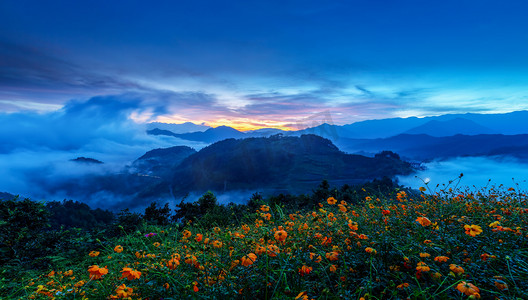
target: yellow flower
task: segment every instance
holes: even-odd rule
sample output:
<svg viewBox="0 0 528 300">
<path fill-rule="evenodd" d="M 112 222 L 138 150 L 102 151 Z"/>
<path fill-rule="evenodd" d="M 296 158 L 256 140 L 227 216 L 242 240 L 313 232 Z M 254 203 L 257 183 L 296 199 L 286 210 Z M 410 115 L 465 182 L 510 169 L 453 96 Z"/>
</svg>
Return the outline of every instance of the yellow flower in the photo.
<svg viewBox="0 0 528 300">
<path fill-rule="evenodd" d="M 121 285 L 117 287 L 119 288 L 116 289 L 116 293 L 119 298 L 129 298 L 133 293 L 133 289 L 129 287 L 125 287 L 127 286 L 124 284 Z"/>
<path fill-rule="evenodd" d="M 121 253 L 123 251 L 123 247 L 121 245 L 117 245 L 114 249 L 115 252 L 117 253 Z"/>
<path fill-rule="evenodd" d="M 476 225 L 466 225 L 464 226 L 465 232 L 466 234 L 471 236 L 473 237 L 482 233 L 482 229 L 480 226 Z"/>
</svg>

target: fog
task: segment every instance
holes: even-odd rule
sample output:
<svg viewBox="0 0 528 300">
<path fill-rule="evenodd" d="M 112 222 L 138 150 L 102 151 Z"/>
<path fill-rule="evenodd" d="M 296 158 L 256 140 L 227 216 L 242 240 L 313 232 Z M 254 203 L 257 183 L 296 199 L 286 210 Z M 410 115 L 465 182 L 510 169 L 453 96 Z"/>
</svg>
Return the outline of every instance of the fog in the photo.
<svg viewBox="0 0 528 300">
<path fill-rule="evenodd" d="M 180 145 L 186 145 L 199 150 L 206 144 L 188 142 L 172 137 L 146 135 L 144 124 L 136 124 L 129 116 L 133 113 L 142 113 L 142 99 L 127 95 L 90 98 L 86 101 L 72 100 L 60 110 L 46 113 L 38 113 L 27 111 L 12 113 L 0 113 L 0 192 L 6 192 L 39 201 L 70 199 L 88 202 L 92 206 L 108 203 L 115 203 L 126 199 L 118 199 L 110 193 L 103 191 L 88 195 L 79 191 L 76 198 L 56 188 L 74 182 L 82 183 L 87 176 L 109 174 L 120 172 L 129 164 L 149 150 Z M 104 164 L 87 164 L 70 161 L 80 156 L 93 158 L 104 162 Z"/>
<path fill-rule="evenodd" d="M 468 187 L 471 189 L 479 189 L 486 186 L 498 186 L 502 184 L 507 188 L 512 187 L 518 188 L 525 191 L 528 190 L 528 164 L 511 157 L 460 157 L 443 161 L 435 161 L 425 164 L 426 169 L 415 174 L 407 176 L 401 176 L 398 178 L 401 185 L 417 188 L 421 186 L 425 186 L 423 181 L 429 182 L 429 187 L 434 189 L 438 183 L 441 189 L 443 184 L 448 185 L 450 180 L 455 182 L 450 186 L 454 186 L 457 182 L 459 187 Z M 464 174 L 458 183 L 458 176 L 462 173 Z"/>
</svg>

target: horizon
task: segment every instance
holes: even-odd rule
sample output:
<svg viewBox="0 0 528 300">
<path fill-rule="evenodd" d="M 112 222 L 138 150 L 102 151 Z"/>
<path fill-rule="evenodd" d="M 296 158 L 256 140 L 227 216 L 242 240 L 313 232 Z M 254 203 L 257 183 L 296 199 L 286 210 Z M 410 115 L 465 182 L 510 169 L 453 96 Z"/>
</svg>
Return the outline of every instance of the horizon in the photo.
<svg viewBox="0 0 528 300">
<path fill-rule="evenodd" d="M 421 117 L 460 113 L 503 113 L 528 109 L 528 95 L 524 88 L 528 83 L 528 39 L 524 38 L 528 22 L 523 13 L 528 7 L 525 1 L 498 3 L 491 1 L 445 1 L 433 4 L 412 0 L 395 3 L 362 1 L 323 3 L 312 1 L 227 2 L 201 1 L 190 3 L 160 2 L 147 7 L 142 2 L 112 3 L 97 1 L 71 3 L 64 1 L 49 3 L 29 1 L 3 1 L 0 6 L 0 117 L 6 119 L 9 113 L 24 117 L 29 114 L 53 115 L 98 99 L 99 109 L 112 109 L 137 122 L 204 123 L 212 127 L 224 125 L 243 130 L 263 128 L 291 129 L 313 115 L 327 111 L 331 112 L 333 124 L 340 125 L 366 120 L 416 116 Z"/>
</svg>

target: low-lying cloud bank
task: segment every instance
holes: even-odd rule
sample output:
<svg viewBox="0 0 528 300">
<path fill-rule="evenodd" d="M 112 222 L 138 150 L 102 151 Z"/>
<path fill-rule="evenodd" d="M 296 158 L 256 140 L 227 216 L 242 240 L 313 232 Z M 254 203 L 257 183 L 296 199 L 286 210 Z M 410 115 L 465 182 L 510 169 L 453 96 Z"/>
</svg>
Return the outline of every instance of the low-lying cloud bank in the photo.
<svg viewBox="0 0 528 300">
<path fill-rule="evenodd" d="M 85 101 L 72 101 L 58 111 L 38 114 L 34 112 L 0 113 L 0 190 L 39 200 L 59 200 L 70 198 L 69 194 L 57 187 L 64 186 L 76 181 L 81 183 L 89 176 L 96 176 L 120 172 L 126 166 L 149 150 L 185 144 L 199 150 L 205 145 L 198 143 L 189 145 L 189 142 L 172 137 L 146 135 L 145 125 L 135 123 L 129 116 L 134 113 L 142 113 L 142 98 L 131 95 L 116 96 L 95 97 Z M 104 191 L 98 191 L 99 195 L 83 195 L 82 199 L 73 199 L 88 202 L 109 203 L 121 200 Z M 92 165 L 69 161 L 80 156 L 93 158 L 104 162 L 104 164 Z"/>
<path fill-rule="evenodd" d="M 423 181 L 429 181 L 429 187 L 434 189 L 438 183 L 442 188 L 442 185 L 447 185 L 450 181 L 454 181 L 453 186 L 458 181 L 458 177 L 462 172 L 463 175 L 458 186 L 467 187 L 478 189 L 482 187 L 495 185 L 498 186 L 502 184 L 507 187 L 518 187 L 524 191 L 528 190 L 528 164 L 521 162 L 513 157 L 460 157 L 443 161 L 436 161 L 425 164 L 426 170 L 420 171 L 416 174 L 399 177 L 399 184 L 416 188 L 421 186 L 425 186 Z"/>
</svg>

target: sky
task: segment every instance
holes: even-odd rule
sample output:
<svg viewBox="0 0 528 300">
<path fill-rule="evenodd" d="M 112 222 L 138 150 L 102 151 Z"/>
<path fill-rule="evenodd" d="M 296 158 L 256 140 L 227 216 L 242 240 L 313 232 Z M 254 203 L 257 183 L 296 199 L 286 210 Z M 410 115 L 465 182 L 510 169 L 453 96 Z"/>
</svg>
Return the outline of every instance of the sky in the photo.
<svg viewBox="0 0 528 300">
<path fill-rule="evenodd" d="M 0 4 L 0 120 L 5 126 L 30 128 L 35 119 L 56 129 L 54 122 L 65 118 L 95 134 L 110 126 L 90 125 L 90 110 L 111 113 L 101 120 L 116 118 L 141 123 L 157 121 L 177 123 L 190 122 L 212 126 L 227 125 L 243 130 L 270 127 L 290 129 L 318 114 L 330 115 L 332 123 L 340 125 L 371 119 L 416 116 L 420 117 L 454 113 L 500 113 L 528 109 L 528 32 L 528 1 L 451 0 L 435 1 L 412 0 L 252 1 L 78 1 L 2 0 Z"/>
</svg>

